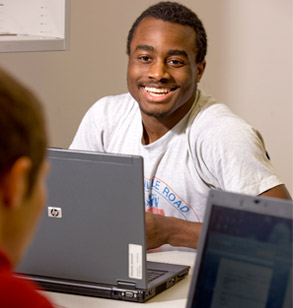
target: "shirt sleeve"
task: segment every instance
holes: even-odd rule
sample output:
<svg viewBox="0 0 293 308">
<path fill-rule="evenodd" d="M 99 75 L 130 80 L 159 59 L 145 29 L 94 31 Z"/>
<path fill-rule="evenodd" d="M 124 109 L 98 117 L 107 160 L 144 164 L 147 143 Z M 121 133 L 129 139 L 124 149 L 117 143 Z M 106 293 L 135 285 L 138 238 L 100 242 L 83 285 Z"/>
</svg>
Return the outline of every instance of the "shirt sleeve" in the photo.
<svg viewBox="0 0 293 308">
<path fill-rule="evenodd" d="M 273 168 L 266 151 L 263 139 L 259 132 L 252 128 L 249 124 L 237 117 L 224 117 L 218 119 L 203 132 L 198 141 L 198 145 L 197 154 L 200 158 L 200 163 L 203 177 L 213 186 L 216 188 L 228 191 L 248 194 L 253 195 L 258 195 L 282 183 Z"/>
</svg>

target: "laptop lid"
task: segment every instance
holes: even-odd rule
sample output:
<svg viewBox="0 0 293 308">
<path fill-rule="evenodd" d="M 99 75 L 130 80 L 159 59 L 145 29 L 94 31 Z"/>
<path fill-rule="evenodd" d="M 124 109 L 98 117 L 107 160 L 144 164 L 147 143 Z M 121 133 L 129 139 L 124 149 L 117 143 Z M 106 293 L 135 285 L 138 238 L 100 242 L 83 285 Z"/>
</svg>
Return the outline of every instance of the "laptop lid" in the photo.
<svg viewBox="0 0 293 308">
<path fill-rule="evenodd" d="M 41 231 L 37 231 L 34 239 L 18 269 L 22 273 L 65 279 L 74 279 L 111 284 L 117 284 L 117 281 L 135 281 L 136 286 L 140 288 L 146 288 L 145 259 L 144 209 L 143 188 L 143 159 L 138 156 L 128 156 L 54 149 L 48 149 L 48 157 L 51 162 L 51 168 L 48 178 L 48 203 L 40 223 Z M 139 262 L 128 264 L 135 256 Z"/>
<path fill-rule="evenodd" d="M 51 168 L 48 178 L 48 197 L 47 206 L 44 212 L 34 238 L 16 272 L 33 277 L 46 288 L 51 290 L 105 297 L 132 297 L 128 300 L 143 301 L 159 293 L 157 288 L 147 292 L 124 292 L 128 289 L 148 289 L 146 266 L 145 222 L 143 168 L 143 158 L 139 156 L 109 154 L 93 152 L 85 152 L 50 148 L 48 152 L 48 157 L 51 163 Z M 155 269 L 160 270 L 165 280 L 158 279 L 156 283 L 164 283 L 164 288 L 158 289 L 161 291 L 187 275 L 189 267 L 177 266 L 159 267 L 152 263 Z M 170 276 L 176 278 L 170 283 L 165 281 Z"/>
<path fill-rule="evenodd" d="M 228 308 L 233 307 L 242 308 L 251 307 L 258 308 L 265 307 L 292 308 L 292 201 L 283 200 L 274 198 L 256 197 L 212 190 L 209 195 L 205 217 L 199 243 L 193 276 L 189 292 L 187 307 L 204 308 L 215 307 Z"/>
</svg>

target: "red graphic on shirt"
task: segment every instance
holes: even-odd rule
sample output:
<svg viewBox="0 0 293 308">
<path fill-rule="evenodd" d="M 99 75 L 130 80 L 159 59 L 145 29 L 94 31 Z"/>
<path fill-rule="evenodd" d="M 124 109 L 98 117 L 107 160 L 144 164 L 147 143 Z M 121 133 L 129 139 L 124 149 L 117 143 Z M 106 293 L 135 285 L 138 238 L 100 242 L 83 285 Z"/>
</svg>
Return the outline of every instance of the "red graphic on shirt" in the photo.
<svg viewBox="0 0 293 308">
<path fill-rule="evenodd" d="M 146 212 L 150 212 L 155 214 L 159 214 L 160 215 L 165 216 L 165 213 L 163 209 L 161 209 L 158 207 L 159 203 L 159 199 L 157 195 L 155 194 L 150 194 L 146 199 Z"/>
<path fill-rule="evenodd" d="M 164 210 L 162 209 L 157 208 L 153 207 L 149 208 L 148 209 L 147 207 L 146 212 L 150 212 L 155 214 L 159 214 L 160 215 L 165 216 Z"/>
</svg>

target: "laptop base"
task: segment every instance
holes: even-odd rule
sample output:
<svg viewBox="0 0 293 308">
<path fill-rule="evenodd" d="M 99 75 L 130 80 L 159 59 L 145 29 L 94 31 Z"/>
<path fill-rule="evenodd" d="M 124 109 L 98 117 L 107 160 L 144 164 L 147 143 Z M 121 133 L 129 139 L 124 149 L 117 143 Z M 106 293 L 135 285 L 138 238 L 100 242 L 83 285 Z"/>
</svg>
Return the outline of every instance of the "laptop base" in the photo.
<svg viewBox="0 0 293 308">
<path fill-rule="evenodd" d="M 177 271 L 178 267 L 182 267 L 181 272 L 172 276 L 163 283 L 157 284 L 147 289 L 138 289 L 129 285 L 127 286 L 119 282 L 117 287 L 104 284 L 99 284 L 69 280 L 59 279 L 48 277 L 35 276 L 31 275 L 27 276 L 20 275 L 20 276 L 28 279 L 41 286 L 46 291 L 63 293 L 95 297 L 130 301 L 142 303 L 169 288 L 187 276 L 190 268 L 189 266 L 184 266 L 168 264 L 172 268 Z M 160 268 L 160 262 L 148 262 L 148 265 L 155 270 L 156 268 Z"/>
</svg>

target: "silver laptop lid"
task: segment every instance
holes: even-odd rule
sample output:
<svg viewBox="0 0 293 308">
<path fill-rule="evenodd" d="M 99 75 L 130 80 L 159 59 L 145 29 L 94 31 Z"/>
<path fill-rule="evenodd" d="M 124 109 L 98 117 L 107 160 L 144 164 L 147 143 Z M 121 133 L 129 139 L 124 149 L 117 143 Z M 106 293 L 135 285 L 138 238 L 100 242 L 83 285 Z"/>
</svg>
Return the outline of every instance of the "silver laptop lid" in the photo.
<svg viewBox="0 0 293 308">
<path fill-rule="evenodd" d="M 51 163 L 51 168 L 48 180 L 48 199 L 47 208 L 44 212 L 39 229 L 23 261 L 17 269 L 18 272 L 33 275 L 114 285 L 120 282 L 134 284 L 139 288 L 146 288 L 146 270 L 144 204 L 143 173 L 143 159 L 139 156 L 121 155 L 54 149 L 48 149 L 48 156 Z"/>
<path fill-rule="evenodd" d="M 292 201 L 260 197 L 255 197 L 212 190 L 209 195 L 206 212 L 199 244 L 194 271 L 189 293 L 187 307 L 206 308 L 213 307 L 232 308 L 252 307 L 256 308 L 265 307 L 292 308 Z"/>
</svg>

